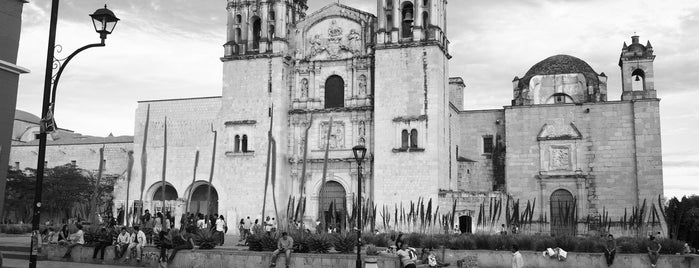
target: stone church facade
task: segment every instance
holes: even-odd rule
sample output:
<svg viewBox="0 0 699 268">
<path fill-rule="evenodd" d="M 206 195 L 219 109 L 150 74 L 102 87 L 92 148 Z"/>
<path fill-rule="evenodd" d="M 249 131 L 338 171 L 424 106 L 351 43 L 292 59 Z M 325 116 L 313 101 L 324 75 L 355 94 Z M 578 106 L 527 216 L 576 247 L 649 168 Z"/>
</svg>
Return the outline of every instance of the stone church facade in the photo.
<svg viewBox="0 0 699 268">
<path fill-rule="evenodd" d="M 570 55 L 555 55 L 536 64 L 521 78 L 514 78 L 512 104 L 496 110 L 464 110 L 463 103 L 465 84 L 462 78 L 450 77 L 445 0 L 377 0 L 377 15 L 334 3 L 308 15 L 305 0 L 264 1 L 228 1 L 227 41 L 224 46 L 222 96 L 202 98 L 140 101 L 135 116 L 133 179 L 128 187 L 130 200 L 143 198 L 150 209 L 157 209 L 163 175 L 166 181 L 166 200 L 193 200 L 189 211 L 206 211 L 205 194 L 210 178 L 215 210 L 233 222 L 247 216 L 261 217 L 267 162 L 268 134 L 275 139 L 276 204 L 283 215 L 289 197 L 308 196 L 305 222 L 314 222 L 333 200 L 340 211 L 349 211 L 357 189 L 357 167 L 351 147 L 363 144 L 368 150 L 363 172 L 362 197 L 371 199 L 380 207 L 430 198 L 446 211 L 456 199 L 457 216 L 468 231 L 475 230 L 479 205 L 507 195 L 520 200 L 537 200 L 534 217 L 544 214 L 553 217 L 560 202 L 575 201 L 579 217 L 601 214 L 603 207 L 616 219 L 628 208 L 663 195 L 659 108 L 653 81 L 653 49 L 649 42 L 643 46 L 635 35 L 630 46 L 625 44 L 619 62 L 623 79 L 621 100 L 607 100 L 607 78 L 583 61 Z M 326 184 L 322 185 L 325 145 L 330 140 Z M 125 201 L 127 184 L 117 186 L 116 203 Z M 305 141 L 308 142 L 306 180 L 301 183 Z M 269 192 L 266 215 L 275 212 Z M 318 198 L 323 186 L 328 198 Z"/>
</svg>

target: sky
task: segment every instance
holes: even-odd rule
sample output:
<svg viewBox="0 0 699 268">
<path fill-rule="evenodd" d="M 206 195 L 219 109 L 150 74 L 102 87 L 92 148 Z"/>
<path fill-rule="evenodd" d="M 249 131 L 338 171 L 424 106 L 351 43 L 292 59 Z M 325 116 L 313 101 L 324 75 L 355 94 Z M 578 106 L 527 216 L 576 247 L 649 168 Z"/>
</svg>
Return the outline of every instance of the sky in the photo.
<svg viewBox="0 0 699 268">
<path fill-rule="evenodd" d="M 619 100 L 621 94 L 620 71 L 617 65 L 623 42 L 631 43 L 631 35 L 638 34 L 643 44 L 649 39 L 655 51 L 655 87 L 660 99 L 665 196 L 669 197 L 699 194 L 699 131 L 699 109 L 695 102 L 699 97 L 699 42 L 699 1 L 693 0 L 467 0 L 453 0 L 448 3 L 448 37 L 450 41 L 450 76 L 461 76 L 466 82 L 465 109 L 503 108 L 512 99 L 511 82 L 514 76 L 523 76 L 532 65 L 552 55 L 567 54 L 586 60 L 596 72 L 605 72 L 609 78 L 608 84 L 609 100 Z M 133 135 L 135 109 L 139 100 L 182 98 L 221 95 L 223 45 L 226 41 L 226 0 L 105 0 L 62 0 L 59 7 L 59 18 L 56 42 L 63 50 L 55 56 L 62 59 L 81 46 L 100 41 L 88 16 L 105 3 L 121 20 L 106 41 L 106 47 L 89 49 L 79 54 L 64 71 L 58 90 L 55 116 L 58 126 L 88 135 Z M 51 0 L 32 0 L 24 6 L 18 65 L 32 70 L 20 78 L 17 108 L 36 114 L 40 114 L 47 45 Z M 339 0 L 343 4 L 376 14 L 376 2 L 372 0 Z M 336 0 L 308 0 L 309 14 Z"/>
</svg>

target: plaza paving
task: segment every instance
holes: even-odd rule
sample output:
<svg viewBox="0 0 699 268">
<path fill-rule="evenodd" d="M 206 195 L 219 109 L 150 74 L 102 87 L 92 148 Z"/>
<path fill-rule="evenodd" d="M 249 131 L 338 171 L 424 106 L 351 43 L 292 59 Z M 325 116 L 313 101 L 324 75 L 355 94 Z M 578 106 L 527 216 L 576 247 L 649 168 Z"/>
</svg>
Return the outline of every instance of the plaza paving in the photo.
<svg viewBox="0 0 699 268">
<path fill-rule="evenodd" d="M 117 266 L 113 265 L 91 264 L 68 262 L 46 261 L 37 261 L 37 267 L 42 268 L 101 268 L 124 267 L 133 267 L 131 266 Z M 2 268 L 24 268 L 28 267 L 28 260 L 8 259 L 4 259 Z"/>
</svg>

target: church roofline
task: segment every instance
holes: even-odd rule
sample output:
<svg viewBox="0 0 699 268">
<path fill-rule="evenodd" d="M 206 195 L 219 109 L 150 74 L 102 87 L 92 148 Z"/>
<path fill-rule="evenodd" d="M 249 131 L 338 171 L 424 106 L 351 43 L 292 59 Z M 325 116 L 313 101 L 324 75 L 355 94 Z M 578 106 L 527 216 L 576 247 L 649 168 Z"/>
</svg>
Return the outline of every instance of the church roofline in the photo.
<svg viewBox="0 0 699 268">
<path fill-rule="evenodd" d="M 143 103 L 160 102 L 177 101 L 194 100 L 205 99 L 209 99 L 222 98 L 222 96 L 210 96 L 208 97 L 198 97 L 186 98 L 166 99 L 147 100 L 137 101 L 137 103 Z"/>
</svg>

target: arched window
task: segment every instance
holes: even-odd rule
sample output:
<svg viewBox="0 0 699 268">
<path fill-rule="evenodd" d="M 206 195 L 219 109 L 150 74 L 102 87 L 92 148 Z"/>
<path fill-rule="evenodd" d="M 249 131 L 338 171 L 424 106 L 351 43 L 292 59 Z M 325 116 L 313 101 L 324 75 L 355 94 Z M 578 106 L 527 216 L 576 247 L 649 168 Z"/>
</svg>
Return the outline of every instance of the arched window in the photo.
<svg viewBox="0 0 699 268">
<path fill-rule="evenodd" d="M 234 142 L 234 152 L 240 152 L 240 137 L 239 135 L 235 135 Z"/>
<path fill-rule="evenodd" d="M 248 152 L 248 139 L 247 135 L 243 135 L 242 138 L 242 144 L 241 148 L 242 152 Z"/>
<path fill-rule="evenodd" d="M 427 29 L 429 24 L 429 15 L 427 11 L 423 12 L 422 21 L 422 25 L 423 29 Z"/>
<path fill-rule="evenodd" d="M 235 31 L 235 40 L 233 40 L 237 43 L 240 43 L 241 41 L 241 30 L 240 28 L 236 28 Z"/>
<path fill-rule="evenodd" d="M 412 129 L 410 133 L 410 148 L 418 148 L 418 132 L 416 129 Z"/>
<path fill-rule="evenodd" d="M 394 28 L 393 24 L 393 20 L 392 15 L 388 14 L 387 17 L 386 29 L 389 31 L 390 31 Z"/>
<path fill-rule="evenodd" d="M 275 38 L 276 35 L 275 30 L 275 26 L 273 25 L 269 25 L 269 37 L 270 41 Z"/>
<path fill-rule="evenodd" d="M 547 102 L 548 103 L 560 104 L 563 103 L 574 103 L 574 100 L 568 95 L 564 93 L 555 93 L 551 98 L 553 99 Z"/>
<path fill-rule="evenodd" d="M 409 132 L 406 130 L 402 130 L 401 137 L 401 148 L 408 148 L 409 144 Z"/>
<path fill-rule="evenodd" d="M 645 73 L 642 69 L 637 69 L 632 72 L 632 79 L 631 84 L 632 82 L 632 90 L 635 91 L 644 91 L 645 89 Z"/>
<path fill-rule="evenodd" d="M 254 16 L 252 26 L 253 24 L 252 31 L 252 39 L 253 43 L 252 44 L 252 48 L 255 50 L 259 49 L 259 44 L 261 37 L 261 21 L 259 17 L 255 17 Z"/>
<path fill-rule="evenodd" d="M 387 8 L 391 9 L 393 6 L 393 0 L 387 0 Z"/>
<path fill-rule="evenodd" d="M 325 108 L 329 108 L 344 107 L 344 91 L 345 87 L 344 80 L 340 76 L 334 75 L 328 78 L 325 83 Z"/>
<path fill-rule="evenodd" d="M 402 7 L 402 17 L 401 21 L 402 29 L 401 37 L 404 38 L 408 38 L 412 37 L 412 29 L 415 13 L 413 4 L 410 2 L 405 2 Z"/>
<path fill-rule="evenodd" d="M 239 15 L 236 15 L 235 19 L 235 23 L 240 24 L 242 21 L 242 19 L 241 15 L 237 14 Z"/>
<path fill-rule="evenodd" d="M 273 21 L 276 20 L 276 13 L 274 11 L 270 11 L 269 14 L 269 20 Z"/>
<path fill-rule="evenodd" d="M 429 4 L 429 0 L 423 0 L 423 6 L 428 6 Z"/>
</svg>

